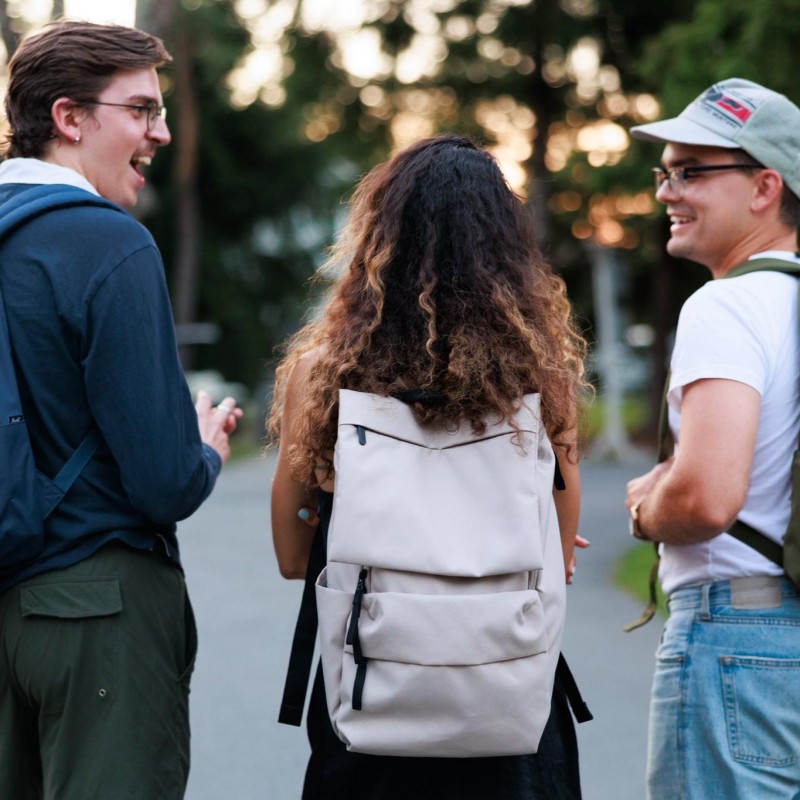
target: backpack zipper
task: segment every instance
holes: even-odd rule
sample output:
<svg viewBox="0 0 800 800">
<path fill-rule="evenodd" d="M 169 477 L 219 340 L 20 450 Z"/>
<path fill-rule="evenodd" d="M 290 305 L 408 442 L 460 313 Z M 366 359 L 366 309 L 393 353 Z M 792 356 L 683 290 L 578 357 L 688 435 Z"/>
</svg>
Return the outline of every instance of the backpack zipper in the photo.
<svg viewBox="0 0 800 800">
<path fill-rule="evenodd" d="M 359 575 L 353 599 L 351 616 L 346 637 L 346 644 L 352 645 L 354 660 L 357 667 L 353 690 L 352 705 L 353 710 L 361 710 L 363 690 L 366 674 L 367 660 L 362 653 L 358 631 L 358 622 L 361 612 L 363 596 L 366 591 L 366 581 L 368 574 L 367 568 L 362 566 Z"/>
</svg>

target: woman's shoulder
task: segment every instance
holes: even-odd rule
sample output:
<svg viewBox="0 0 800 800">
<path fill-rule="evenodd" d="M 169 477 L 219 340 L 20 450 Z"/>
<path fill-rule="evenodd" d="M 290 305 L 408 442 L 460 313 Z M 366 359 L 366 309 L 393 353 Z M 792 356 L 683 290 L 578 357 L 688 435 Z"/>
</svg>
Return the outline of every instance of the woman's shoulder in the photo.
<svg viewBox="0 0 800 800">
<path fill-rule="evenodd" d="M 324 356 L 328 350 L 327 345 L 317 345 L 302 354 L 298 360 L 298 363 L 303 363 L 310 371 Z"/>
<path fill-rule="evenodd" d="M 295 361 L 288 376 L 288 382 L 293 385 L 304 384 L 308 381 L 311 372 L 320 361 L 326 352 L 325 346 L 317 346 L 297 356 Z"/>
</svg>

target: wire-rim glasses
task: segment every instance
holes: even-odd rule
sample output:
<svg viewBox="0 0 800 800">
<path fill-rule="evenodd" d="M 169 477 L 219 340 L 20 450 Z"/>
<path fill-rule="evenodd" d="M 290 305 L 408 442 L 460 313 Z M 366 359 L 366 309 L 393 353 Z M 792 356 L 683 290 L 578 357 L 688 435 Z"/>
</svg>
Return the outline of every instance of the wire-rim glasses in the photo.
<svg viewBox="0 0 800 800">
<path fill-rule="evenodd" d="M 652 168 L 656 192 L 666 183 L 669 185 L 670 190 L 683 197 L 686 187 L 686 180 L 697 174 L 735 169 L 764 169 L 759 165 L 740 163 L 732 163 L 716 165 L 690 165 L 670 168 L 665 170 L 661 167 Z"/>
<path fill-rule="evenodd" d="M 156 122 L 159 117 L 166 122 L 167 111 L 166 107 L 155 103 L 145 104 L 131 104 L 95 101 L 91 104 L 98 105 L 125 108 L 137 111 L 141 113 L 146 113 L 147 125 L 147 130 L 151 131 Z"/>
</svg>

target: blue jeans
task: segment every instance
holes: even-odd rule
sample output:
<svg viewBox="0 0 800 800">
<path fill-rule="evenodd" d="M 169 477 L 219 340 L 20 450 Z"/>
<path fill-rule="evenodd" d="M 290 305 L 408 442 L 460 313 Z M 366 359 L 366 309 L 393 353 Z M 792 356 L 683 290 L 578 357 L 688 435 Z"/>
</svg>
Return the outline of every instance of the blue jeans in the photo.
<svg viewBox="0 0 800 800">
<path fill-rule="evenodd" d="M 741 578 L 677 590 L 669 596 L 669 614 L 656 655 L 656 666 L 651 699 L 647 775 L 647 799 L 655 800 L 800 800 L 800 595 L 786 578 Z"/>
</svg>

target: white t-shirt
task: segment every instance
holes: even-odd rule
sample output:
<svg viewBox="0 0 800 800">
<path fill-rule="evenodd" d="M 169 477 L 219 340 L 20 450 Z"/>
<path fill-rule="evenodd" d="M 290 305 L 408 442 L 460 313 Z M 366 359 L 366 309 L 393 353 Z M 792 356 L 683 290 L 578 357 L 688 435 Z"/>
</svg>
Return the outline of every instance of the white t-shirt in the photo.
<svg viewBox="0 0 800 800">
<path fill-rule="evenodd" d="M 680 411 L 683 387 L 702 378 L 718 378 L 738 381 L 753 387 L 761 396 L 760 415 L 749 488 L 738 518 L 780 543 L 789 520 L 791 491 L 790 468 L 800 431 L 800 404 L 797 397 L 800 380 L 800 345 L 798 341 L 797 277 L 774 272 L 757 272 L 733 278 L 710 281 L 688 299 L 680 314 L 672 358 L 668 401 L 670 426 L 679 449 L 680 435 Z M 683 585 L 713 582 L 743 576 L 783 574 L 775 564 L 725 533 L 708 541 L 691 545 L 661 545 L 660 580 L 666 594 Z M 761 253 L 755 257 L 779 258 L 800 263 L 794 254 L 782 251 Z"/>
</svg>

